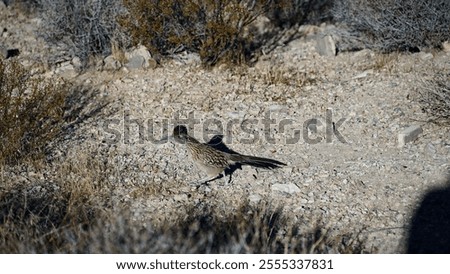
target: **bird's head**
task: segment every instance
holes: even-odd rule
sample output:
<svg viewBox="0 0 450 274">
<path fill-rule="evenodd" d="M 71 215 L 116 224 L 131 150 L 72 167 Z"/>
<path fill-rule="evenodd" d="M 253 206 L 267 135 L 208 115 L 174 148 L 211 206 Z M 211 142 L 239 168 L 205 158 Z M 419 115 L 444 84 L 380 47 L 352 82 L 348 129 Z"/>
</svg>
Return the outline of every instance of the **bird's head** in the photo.
<svg viewBox="0 0 450 274">
<path fill-rule="evenodd" d="M 174 138 L 177 142 L 184 143 L 185 143 L 188 138 L 187 128 L 183 125 L 178 125 L 174 127 L 173 134 Z"/>
</svg>

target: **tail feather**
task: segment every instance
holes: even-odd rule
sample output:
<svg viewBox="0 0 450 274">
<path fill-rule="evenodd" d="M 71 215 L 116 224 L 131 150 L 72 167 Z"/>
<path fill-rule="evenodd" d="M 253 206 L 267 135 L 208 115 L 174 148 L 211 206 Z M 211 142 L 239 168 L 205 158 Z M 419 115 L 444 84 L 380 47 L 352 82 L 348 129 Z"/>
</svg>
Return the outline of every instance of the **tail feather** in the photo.
<svg viewBox="0 0 450 274">
<path fill-rule="evenodd" d="M 259 157 L 251 156 L 236 154 L 231 154 L 231 159 L 242 164 L 248 165 L 261 168 L 272 169 L 279 168 L 286 165 L 285 163 L 275 160 L 272 159 Z"/>
</svg>

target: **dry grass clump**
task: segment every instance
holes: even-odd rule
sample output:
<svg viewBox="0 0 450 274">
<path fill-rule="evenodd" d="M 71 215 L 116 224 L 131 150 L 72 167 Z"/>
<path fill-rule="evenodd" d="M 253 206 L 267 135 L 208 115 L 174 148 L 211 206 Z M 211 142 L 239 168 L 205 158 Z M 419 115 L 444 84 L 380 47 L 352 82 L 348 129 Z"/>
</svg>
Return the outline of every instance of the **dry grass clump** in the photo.
<svg viewBox="0 0 450 274">
<path fill-rule="evenodd" d="M 76 235 L 88 231 L 100 220 L 107 220 L 108 216 L 107 211 L 110 207 L 109 192 L 107 184 L 100 165 L 90 158 L 86 157 L 85 159 L 77 159 L 71 162 L 61 163 L 53 172 L 33 170 L 25 166 L 14 168 L 5 168 L 1 170 L 0 179 L 0 253 L 48 253 L 71 252 L 73 246 L 79 244 Z"/>
<path fill-rule="evenodd" d="M 66 248 L 70 247 L 70 243 L 75 240 L 70 236 L 64 233 L 76 230 L 82 231 L 88 228 L 101 214 L 101 208 L 95 205 L 94 199 L 96 195 L 90 190 L 90 186 L 86 184 L 75 186 L 75 184 L 63 185 L 44 181 L 31 183 L 25 182 L 15 183 L 8 186 L 2 186 L 0 197 L 0 250 L 4 253 L 48 253 L 67 252 Z"/>
<path fill-rule="evenodd" d="M 298 71 L 294 69 L 285 68 L 281 67 L 272 67 L 270 70 L 258 73 L 260 74 L 257 76 L 264 84 L 269 85 L 282 85 L 291 86 L 297 88 L 301 88 L 308 85 L 315 85 L 320 80 L 318 76 L 316 71 L 312 70 L 306 72 Z"/>
<path fill-rule="evenodd" d="M 362 41 L 365 47 L 385 52 L 402 51 L 419 51 L 425 47 L 432 48 L 441 47 L 443 41 L 450 40 L 450 12 L 450 2 L 446 0 L 405 0 L 378 0 L 374 1 L 360 0 L 355 1 L 339 0 L 335 2 L 333 10 L 334 17 L 338 22 L 342 22 L 349 27 L 350 35 L 354 37 L 354 41 L 358 40 Z"/>
<path fill-rule="evenodd" d="M 68 84 L 62 81 L 58 80 L 49 81 L 39 77 L 32 77 L 28 71 L 16 61 L 4 61 L 0 59 L 0 144 L 0 163 L 15 164 L 23 158 L 34 159 L 41 157 L 47 144 L 52 141 L 59 132 L 63 121 L 63 110 L 68 89 Z"/>
<path fill-rule="evenodd" d="M 375 58 L 374 59 L 373 68 L 374 70 L 379 72 L 383 71 L 392 72 L 399 58 L 399 53 L 397 52 L 392 52 L 394 53 L 384 54 L 376 54 Z"/>
<path fill-rule="evenodd" d="M 422 106 L 422 110 L 430 116 L 430 121 L 441 125 L 450 126 L 450 75 L 443 73 L 436 73 L 431 80 L 423 80 L 419 87 L 419 99 L 418 99 Z"/>
</svg>

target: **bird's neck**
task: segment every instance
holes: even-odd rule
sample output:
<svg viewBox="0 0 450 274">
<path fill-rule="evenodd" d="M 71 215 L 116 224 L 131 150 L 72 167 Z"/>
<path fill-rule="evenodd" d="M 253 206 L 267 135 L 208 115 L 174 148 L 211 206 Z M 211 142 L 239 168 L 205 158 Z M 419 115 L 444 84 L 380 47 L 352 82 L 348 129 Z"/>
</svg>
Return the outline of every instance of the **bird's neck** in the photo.
<svg viewBox="0 0 450 274">
<path fill-rule="evenodd" d="M 198 140 L 193 137 L 192 137 L 188 135 L 186 135 L 185 138 L 187 142 L 196 143 L 200 143 Z"/>
<path fill-rule="evenodd" d="M 188 135 L 183 134 L 181 135 L 175 136 L 175 138 L 178 142 L 186 144 L 187 143 L 201 143 L 193 137 L 192 137 Z"/>
</svg>

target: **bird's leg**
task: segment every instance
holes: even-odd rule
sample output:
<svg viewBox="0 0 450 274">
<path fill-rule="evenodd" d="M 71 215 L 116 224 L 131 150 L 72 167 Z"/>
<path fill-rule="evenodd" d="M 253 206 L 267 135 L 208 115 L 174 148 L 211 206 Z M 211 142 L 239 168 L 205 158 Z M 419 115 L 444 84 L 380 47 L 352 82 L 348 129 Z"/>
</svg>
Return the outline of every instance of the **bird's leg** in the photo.
<svg viewBox="0 0 450 274">
<path fill-rule="evenodd" d="M 202 185 L 208 185 L 208 183 L 215 180 L 223 177 L 224 176 L 221 172 L 220 174 L 216 176 L 208 177 L 205 178 L 191 183 L 192 184 L 198 184 L 198 188 L 199 187 Z"/>
<path fill-rule="evenodd" d="M 202 183 L 202 184 L 206 184 L 206 186 L 209 182 L 222 178 L 223 176 L 222 172 L 221 174 L 220 174 L 216 176 L 210 177 L 203 182 Z"/>
<path fill-rule="evenodd" d="M 232 180 L 232 173 L 229 174 L 229 179 L 227 183 L 227 184 L 231 184 Z M 225 170 L 224 172 L 224 177 L 225 175 Z"/>
</svg>

